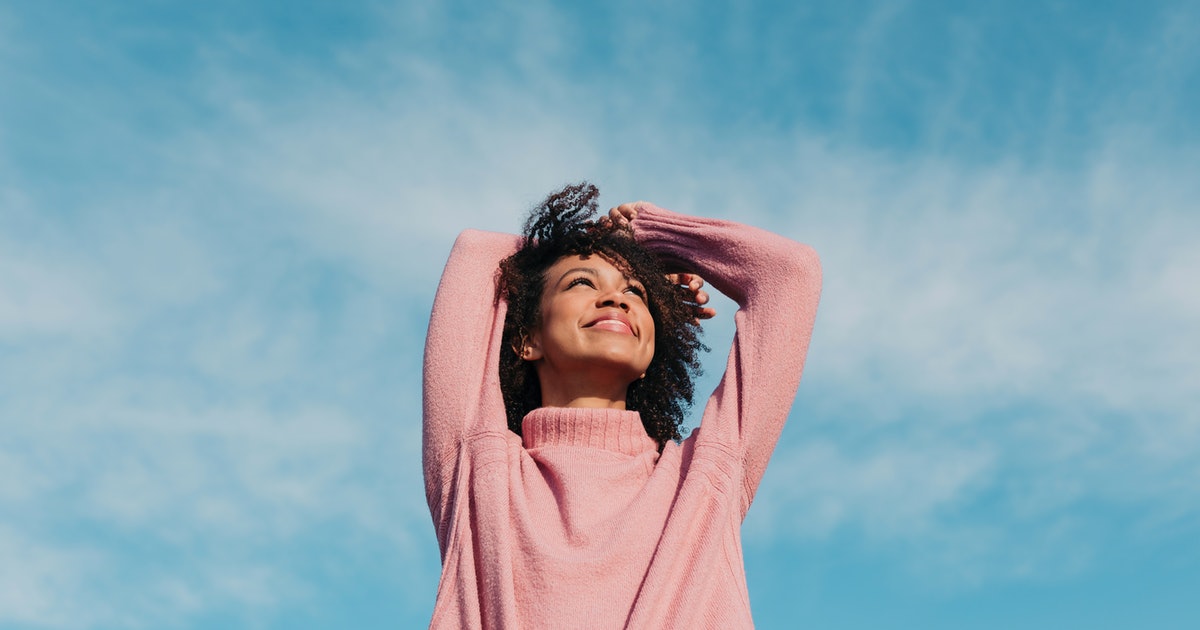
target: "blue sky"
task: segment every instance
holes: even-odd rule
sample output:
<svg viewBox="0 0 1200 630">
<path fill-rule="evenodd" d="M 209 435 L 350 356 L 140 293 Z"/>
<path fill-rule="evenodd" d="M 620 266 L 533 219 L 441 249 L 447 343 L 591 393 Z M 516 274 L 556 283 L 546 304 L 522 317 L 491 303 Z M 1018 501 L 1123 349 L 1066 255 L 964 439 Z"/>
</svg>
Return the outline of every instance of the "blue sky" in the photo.
<svg viewBox="0 0 1200 630">
<path fill-rule="evenodd" d="M 437 548 L 420 488 L 420 356 L 431 297 L 454 235 L 465 227 L 515 231 L 528 207 L 562 184 L 586 178 L 600 185 L 604 205 L 642 198 L 679 211 L 750 222 L 813 245 L 822 256 L 826 286 L 801 393 L 743 532 L 754 616 L 761 628 L 1196 628 L 1200 613 L 1188 595 L 1200 581 L 1200 214 L 1200 123 L 1200 6 L 1193 2 L 1099 2 L 577 3 L 193 3 L 0 3 L 0 628 L 407 628 L 427 625 L 439 571 Z M 707 392 L 719 375 L 730 336 L 730 303 L 709 326 Z"/>
</svg>

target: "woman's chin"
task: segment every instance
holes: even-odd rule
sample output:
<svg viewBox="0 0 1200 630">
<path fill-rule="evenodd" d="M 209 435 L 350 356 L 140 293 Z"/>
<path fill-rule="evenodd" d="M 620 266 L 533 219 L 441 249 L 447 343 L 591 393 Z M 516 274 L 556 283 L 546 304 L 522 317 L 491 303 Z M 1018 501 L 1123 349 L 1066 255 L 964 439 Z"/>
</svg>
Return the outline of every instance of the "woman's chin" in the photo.
<svg viewBox="0 0 1200 630">
<path fill-rule="evenodd" d="M 623 388 L 640 379 L 645 372 L 650 362 L 624 353 L 602 353 L 591 355 L 575 357 L 569 362 L 557 361 L 558 368 L 552 363 L 543 364 L 538 373 L 544 378 L 566 381 L 584 380 L 597 384 L 606 383 Z"/>
</svg>

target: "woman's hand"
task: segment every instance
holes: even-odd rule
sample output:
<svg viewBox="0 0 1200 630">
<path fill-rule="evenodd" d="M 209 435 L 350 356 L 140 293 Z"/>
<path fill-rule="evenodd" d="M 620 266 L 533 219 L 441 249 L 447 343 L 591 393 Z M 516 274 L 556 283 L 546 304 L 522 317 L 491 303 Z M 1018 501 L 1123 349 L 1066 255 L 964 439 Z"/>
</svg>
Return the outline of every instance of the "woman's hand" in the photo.
<svg viewBox="0 0 1200 630">
<path fill-rule="evenodd" d="M 636 217 L 638 213 L 638 206 L 645 202 L 637 201 L 639 202 L 625 203 L 611 209 L 606 217 L 602 217 L 601 221 L 632 232 L 632 227 L 631 223 Z"/>
<path fill-rule="evenodd" d="M 665 276 L 671 283 L 685 288 L 689 294 L 687 300 L 694 308 L 696 321 L 698 323 L 704 319 L 711 319 L 716 313 L 714 308 L 702 306 L 709 301 L 709 295 L 702 289 L 704 282 L 700 276 L 690 273 L 672 273 Z"/>
</svg>

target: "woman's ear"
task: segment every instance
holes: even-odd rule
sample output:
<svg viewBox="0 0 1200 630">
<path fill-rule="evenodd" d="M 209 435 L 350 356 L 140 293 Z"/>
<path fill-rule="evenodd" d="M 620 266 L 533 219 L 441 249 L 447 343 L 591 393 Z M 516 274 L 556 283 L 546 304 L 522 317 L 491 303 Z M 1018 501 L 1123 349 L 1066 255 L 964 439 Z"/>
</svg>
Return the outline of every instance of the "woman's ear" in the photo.
<svg viewBox="0 0 1200 630">
<path fill-rule="evenodd" d="M 530 335 L 522 338 L 520 342 L 519 347 L 515 347 L 514 350 L 522 360 L 529 361 L 536 361 L 542 359 L 542 352 L 540 346 L 540 341 L 537 335 Z"/>
</svg>

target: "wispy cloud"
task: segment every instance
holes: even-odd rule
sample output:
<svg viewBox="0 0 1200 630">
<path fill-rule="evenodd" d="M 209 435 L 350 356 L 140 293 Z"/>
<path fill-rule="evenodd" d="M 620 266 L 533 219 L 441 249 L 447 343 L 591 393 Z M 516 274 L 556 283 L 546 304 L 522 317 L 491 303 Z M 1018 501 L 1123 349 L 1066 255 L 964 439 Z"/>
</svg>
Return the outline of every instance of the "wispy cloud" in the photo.
<svg viewBox="0 0 1200 630">
<path fill-rule="evenodd" d="M 1154 147 L 1127 147 L 1115 128 L 1114 137 L 1079 170 L 1033 171 L 1008 165 L 973 167 L 942 162 L 880 163 L 868 156 L 816 153 L 800 168 L 799 197 L 788 206 L 804 213 L 776 224 L 785 231 L 810 238 L 823 252 L 826 290 L 794 436 L 777 455 L 778 476 L 768 476 L 764 503 L 794 508 L 761 515 L 760 525 L 802 536 L 826 536 L 839 525 L 862 531 L 869 537 L 904 538 L 918 545 L 914 568 L 958 558 L 953 572 L 989 579 L 1086 566 L 1106 543 L 1109 525 L 1081 512 L 1080 504 L 1139 505 L 1141 525 L 1164 518 L 1194 522 L 1200 512 L 1194 493 L 1180 492 L 1180 477 L 1193 484 L 1200 470 L 1193 456 L 1200 448 L 1200 405 L 1195 388 L 1200 365 L 1186 348 L 1200 347 L 1193 302 L 1177 279 L 1198 270 L 1194 250 L 1200 228 L 1190 208 L 1197 191 L 1185 172 L 1188 161 Z M 1039 531 L 1059 531 L 1067 543 L 1029 544 Z M 837 173 L 853 173 L 853 182 L 839 180 Z"/>
<path fill-rule="evenodd" d="M 88 583 L 88 576 L 95 576 L 104 563 L 103 555 L 92 550 L 67 548 L 64 544 L 48 544 L 36 538 L 31 538 L 11 528 L 0 528 L 0 553 L 6 560 L 0 570 L 0 623 L 55 628 L 86 627 L 106 618 L 111 611 L 100 601 L 96 600 L 92 585 Z"/>
</svg>

